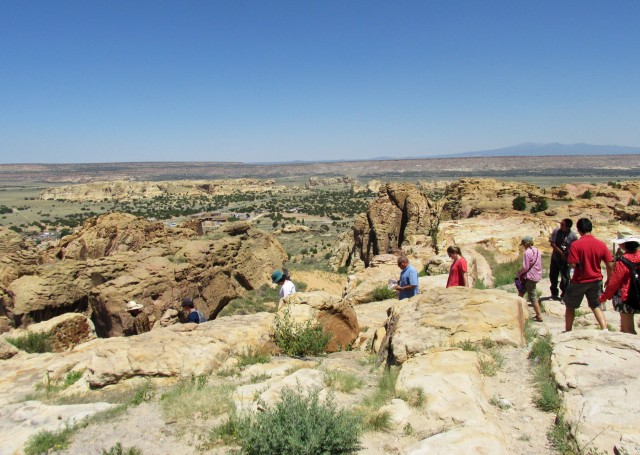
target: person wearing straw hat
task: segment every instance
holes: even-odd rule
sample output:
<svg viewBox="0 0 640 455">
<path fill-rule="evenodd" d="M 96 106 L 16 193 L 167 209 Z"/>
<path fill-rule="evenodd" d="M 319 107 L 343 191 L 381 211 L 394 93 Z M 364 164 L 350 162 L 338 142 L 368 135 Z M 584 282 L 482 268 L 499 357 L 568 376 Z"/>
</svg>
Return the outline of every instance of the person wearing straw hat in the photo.
<svg viewBox="0 0 640 455">
<path fill-rule="evenodd" d="M 126 304 L 126 309 L 134 319 L 133 324 L 131 335 L 138 335 L 150 331 L 151 326 L 148 317 L 142 310 L 144 306 L 132 300 Z"/>
<path fill-rule="evenodd" d="M 612 274 L 608 282 L 605 290 L 599 299 L 602 304 L 607 300 L 612 299 L 614 310 L 620 313 L 620 330 L 624 333 L 636 334 L 634 319 L 634 314 L 640 313 L 640 302 L 636 301 L 630 301 L 631 273 L 628 263 L 635 265 L 640 263 L 640 251 L 637 250 L 640 245 L 640 238 L 630 233 L 619 233 L 618 238 L 612 243 L 619 246 L 623 253 L 620 259 L 616 261 Z M 624 260 L 629 261 L 626 264 Z"/>
<path fill-rule="evenodd" d="M 522 267 L 517 274 L 520 281 L 524 283 L 524 289 L 518 293 L 521 298 L 527 293 L 527 299 L 531 304 L 534 310 L 535 314 L 534 320 L 538 322 L 543 322 L 540 306 L 537 296 L 536 289 L 537 283 L 542 279 L 542 264 L 540 251 L 533 246 L 533 238 L 530 236 L 524 236 L 521 240 L 521 244 L 524 249 Z"/>
<path fill-rule="evenodd" d="M 602 281 L 601 262 L 605 263 L 608 282 L 613 270 L 613 258 L 605 243 L 595 238 L 592 234 L 592 222 L 587 218 L 580 218 L 576 224 L 580 239 L 574 242 L 571 246 L 568 258 L 568 264 L 573 273 L 571 280 L 565 292 L 565 328 L 567 332 L 571 331 L 575 317 L 575 310 L 580 307 L 582 300 L 586 296 L 588 304 L 602 330 L 607 330 L 605 316 L 599 299 L 602 287 Z"/>
</svg>

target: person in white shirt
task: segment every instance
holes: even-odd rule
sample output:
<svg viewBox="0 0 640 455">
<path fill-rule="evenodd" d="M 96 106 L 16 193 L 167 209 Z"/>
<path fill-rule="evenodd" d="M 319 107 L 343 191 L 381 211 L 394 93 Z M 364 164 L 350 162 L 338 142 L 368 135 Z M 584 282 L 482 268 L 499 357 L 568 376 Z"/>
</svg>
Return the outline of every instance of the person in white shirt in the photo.
<svg viewBox="0 0 640 455">
<path fill-rule="evenodd" d="M 279 297 L 283 298 L 296 292 L 294 283 L 290 280 L 290 276 L 286 273 L 280 270 L 276 270 L 271 274 L 272 282 L 281 285 L 281 288 L 279 293 Z"/>
</svg>

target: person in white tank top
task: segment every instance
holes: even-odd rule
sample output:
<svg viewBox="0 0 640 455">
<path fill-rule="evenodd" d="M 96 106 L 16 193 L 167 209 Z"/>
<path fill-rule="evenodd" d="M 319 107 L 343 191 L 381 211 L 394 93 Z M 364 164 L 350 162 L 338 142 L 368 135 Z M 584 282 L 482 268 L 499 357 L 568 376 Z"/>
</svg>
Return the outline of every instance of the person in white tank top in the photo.
<svg viewBox="0 0 640 455">
<path fill-rule="evenodd" d="M 290 280 L 289 274 L 280 270 L 276 270 L 271 274 L 272 282 L 281 285 L 279 293 L 279 297 L 283 298 L 296 292 L 295 284 Z"/>
</svg>

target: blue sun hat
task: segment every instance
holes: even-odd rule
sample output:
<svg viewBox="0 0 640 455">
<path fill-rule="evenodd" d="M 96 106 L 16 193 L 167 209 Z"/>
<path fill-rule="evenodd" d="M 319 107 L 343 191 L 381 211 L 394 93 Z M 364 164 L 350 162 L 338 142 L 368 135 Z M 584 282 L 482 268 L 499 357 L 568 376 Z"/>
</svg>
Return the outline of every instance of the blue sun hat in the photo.
<svg viewBox="0 0 640 455">
<path fill-rule="evenodd" d="M 284 274 L 281 270 L 277 269 L 276 270 L 272 272 L 271 277 L 273 283 L 277 283 L 285 276 Z"/>
</svg>

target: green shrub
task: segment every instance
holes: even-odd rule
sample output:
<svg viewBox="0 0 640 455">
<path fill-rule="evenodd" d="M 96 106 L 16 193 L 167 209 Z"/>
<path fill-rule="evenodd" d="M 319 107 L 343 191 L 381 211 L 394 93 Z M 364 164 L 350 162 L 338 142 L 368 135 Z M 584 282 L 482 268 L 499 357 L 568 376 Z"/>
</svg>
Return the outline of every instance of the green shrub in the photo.
<svg viewBox="0 0 640 455">
<path fill-rule="evenodd" d="M 387 432 L 392 429 L 391 420 L 391 414 L 389 411 L 385 411 L 381 412 L 379 411 L 366 415 L 363 419 L 363 423 L 365 428 L 370 431 L 382 431 Z"/>
<path fill-rule="evenodd" d="M 582 194 L 577 197 L 579 197 L 583 199 L 592 199 L 593 195 L 593 194 L 590 190 L 586 189 Z"/>
<path fill-rule="evenodd" d="M 356 389 L 361 387 L 364 385 L 364 381 L 352 373 L 338 370 L 333 370 L 326 372 L 325 382 L 328 387 L 347 393 L 349 393 Z"/>
<path fill-rule="evenodd" d="M 487 287 L 482 279 L 479 279 L 475 281 L 473 287 L 474 289 L 483 290 L 487 289 Z"/>
<path fill-rule="evenodd" d="M 393 299 L 398 297 L 398 293 L 394 290 L 390 289 L 387 285 L 381 285 L 375 288 L 374 288 L 371 294 L 371 301 L 374 302 L 379 301 L 383 301 L 389 299 Z"/>
<path fill-rule="evenodd" d="M 526 197 L 524 196 L 518 196 L 512 200 L 512 205 L 514 210 L 520 211 L 524 211 L 526 208 Z"/>
<path fill-rule="evenodd" d="M 561 403 L 556 384 L 551 371 L 551 357 L 553 348 L 550 336 L 546 336 L 538 337 L 533 344 L 529 356 L 530 360 L 534 362 L 535 366 L 534 373 L 534 380 L 537 391 L 536 397 L 534 399 L 536 406 L 542 410 L 549 412 L 554 412 L 558 410 Z"/>
<path fill-rule="evenodd" d="M 285 355 L 293 356 L 316 355 L 321 354 L 326 352 L 326 348 L 331 338 L 331 334 L 326 333 L 323 328 L 319 323 L 308 320 L 304 323 L 297 323 L 293 321 L 287 308 L 282 315 L 277 314 L 274 320 L 273 333 L 275 343 Z"/>
<path fill-rule="evenodd" d="M 244 349 L 242 353 L 238 357 L 238 366 L 241 367 L 247 366 L 255 364 L 261 364 L 270 362 L 270 357 L 268 354 L 262 353 L 252 347 L 249 347 Z"/>
<path fill-rule="evenodd" d="M 548 209 L 548 204 L 547 200 L 543 198 L 539 201 L 530 209 L 531 213 L 535 213 L 542 212 Z"/>
<path fill-rule="evenodd" d="M 29 353 L 39 353 L 52 352 L 51 339 L 51 334 L 48 332 L 28 332 L 27 334 L 15 337 L 6 337 L 6 341 L 13 345 L 17 348 L 25 351 Z"/>
<path fill-rule="evenodd" d="M 357 416 L 348 411 L 338 409 L 330 395 L 324 404 L 320 402 L 318 389 L 307 394 L 291 389 L 284 389 L 280 401 L 265 411 L 248 418 L 238 429 L 240 444 L 246 454 L 253 455 L 309 454 L 341 454 L 354 453 L 359 450 L 359 438 L 362 431 L 361 423 Z"/>
<path fill-rule="evenodd" d="M 24 448 L 25 455 L 37 455 L 50 453 L 50 451 L 57 451 L 66 449 L 70 443 L 74 430 L 72 427 L 67 427 L 62 430 L 54 432 L 42 430 L 29 438 Z"/>
<path fill-rule="evenodd" d="M 120 442 L 118 442 L 112 447 L 108 450 L 102 450 L 101 455 L 142 455 L 142 451 L 139 449 L 134 447 L 126 449 L 123 448 Z"/>
</svg>

